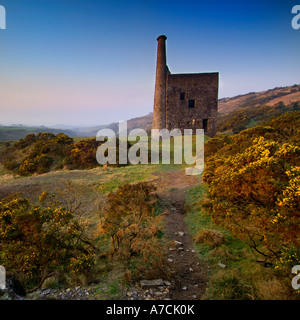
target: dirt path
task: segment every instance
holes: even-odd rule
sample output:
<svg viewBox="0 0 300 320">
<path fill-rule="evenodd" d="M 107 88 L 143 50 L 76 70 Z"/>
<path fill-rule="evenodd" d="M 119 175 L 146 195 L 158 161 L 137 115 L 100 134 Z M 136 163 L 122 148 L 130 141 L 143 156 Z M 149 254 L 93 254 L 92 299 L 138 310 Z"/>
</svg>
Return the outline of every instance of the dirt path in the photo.
<svg viewBox="0 0 300 320">
<path fill-rule="evenodd" d="M 167 235 L 174 245 L 170 246 L 169 251 L 170 272 L 173 276 L 173 284 L 170 288 L 170 298 L 173 300 L 189 300 L 198 299 L 203 295 L 208 279 L 207 272 L 207 268 L 198 258 L 193 248 L 193 240 L 189 233 L 184 219 L 185 215 L 185 193 L 184 189 L 188 188 L 200 182 L 199 177 L 195 176 L 186 176 L 184 171 L 172 171 L 163 173 L 155 182 L 159 196 L 165 209 L 169 212 L 166 216 L 166 231 Z"/>
</svg>

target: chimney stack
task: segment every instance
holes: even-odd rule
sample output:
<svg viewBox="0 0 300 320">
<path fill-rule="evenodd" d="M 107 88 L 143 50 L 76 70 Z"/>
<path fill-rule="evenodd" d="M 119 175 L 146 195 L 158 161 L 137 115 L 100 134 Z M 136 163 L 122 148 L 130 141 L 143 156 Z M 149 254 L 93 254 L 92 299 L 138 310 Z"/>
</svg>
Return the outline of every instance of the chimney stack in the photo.
<svg viewBox="0 0 300 320">
<path fill-rule="evenodd" d="M 166 128 L 166 77 L 167 73 L 166 56 L 166 44 L 165 42 L 167 38 L 165 35 L 160 35 L 157 39 L 158 43 L 157 52 L 156 77 L 155 88 L 154 107 L 153 120 L 153 124 L 152 129 L 161 129 Z"/>
</svg>

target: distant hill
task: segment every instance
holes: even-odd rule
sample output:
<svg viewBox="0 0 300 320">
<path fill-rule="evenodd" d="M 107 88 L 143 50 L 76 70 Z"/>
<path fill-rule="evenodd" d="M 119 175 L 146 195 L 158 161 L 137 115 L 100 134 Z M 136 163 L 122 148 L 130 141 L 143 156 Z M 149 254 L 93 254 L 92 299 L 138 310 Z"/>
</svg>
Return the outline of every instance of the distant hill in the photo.
<svg viewBox="0 0 300 320">
<path fill-rule="evenodd" d="M 223 98 L 219 100 L 218 111 L 222 115 L 228 114 L 240 108 L 249 107 L 260 107 L 264 105 L 272 106 L 282 101 L 284 104 L 288 105 L 294 102 L 300 102 L 300 85 L 295 85 L 291 86 L 283 87 L 278 87 L 266 91 L 258 92 L 251 92 L 247 94 L 241 95 L 236 96 L 231 98 Z"/>
<path fill-rule="evenodd" d="M 152 123 L 153 115 L 154 114 L 150 113 L 148 115 L 131 119 L 127 121 L 127 123 L 128 131 L 139 128 L 146 130 L 146 131 L 151 129 L 152 127 Z M 100 129 L 106 128 L 111 129 L 115 132 L 118 133 L 119 123 L 115 122 L 108 125 L 97 126 L 91 127 L 82 128 L 74 129 L 76 136 L 83 136 L 94 137 Z"/>
<path fill-rule="evenodd" d="M 44 126 L 34 127 L 20 126 L 22 125 L 14 126 L 15 125 L 10 126 L 6 126 L 0 125 L 0 141 L 15 141 L 24 138 L 27 134 L 34 133 L 36 134 L 40 132 L 49 132 L 54 134 L 63 133 L 64 133 L 70 136 L 74 136 L 75 132 L 71 130 L 66 130 L 49 128 Z"/>
</svg>

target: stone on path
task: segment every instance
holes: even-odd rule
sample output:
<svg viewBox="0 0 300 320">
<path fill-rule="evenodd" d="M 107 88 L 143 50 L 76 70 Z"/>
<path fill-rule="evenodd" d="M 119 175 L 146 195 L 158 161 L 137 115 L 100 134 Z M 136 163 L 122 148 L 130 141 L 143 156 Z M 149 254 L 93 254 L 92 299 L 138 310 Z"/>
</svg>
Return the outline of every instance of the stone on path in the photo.
<svg viewBox="0 0 300 320">
<path fill-rule="evenodd" d="M 144 288 L 152 288 L 162 286 L 164 286 L 164 281 L 161 279 L 158 279 L 154 280 L 141 280 L 140 283 L 141 287 Z"/>
</svg>

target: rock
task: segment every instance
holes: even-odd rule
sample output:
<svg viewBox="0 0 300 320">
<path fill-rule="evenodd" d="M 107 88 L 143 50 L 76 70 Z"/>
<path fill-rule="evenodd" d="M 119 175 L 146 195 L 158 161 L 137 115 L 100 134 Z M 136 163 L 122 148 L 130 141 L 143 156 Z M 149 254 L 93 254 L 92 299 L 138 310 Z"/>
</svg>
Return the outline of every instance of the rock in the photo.
<svg viewBox="0 0 300 320">
<path fill-rule="evenodd" d="M 178 235 L 182 237 L 182 235 L 183 237 L 185 233 L 181 231 L 180 232 L 179 230 Z"/>
<path fill-rule="evenodd" d="M 173 262 L 173 259 L 168 258 L 168 262 Z"/>
<path fill-rule="evenodd" d="M 192 252 L 193 253 L 197 252 L 193 249 L 191 250 Z"/>
<path fill-rule="evenodd" d="M 146 288 L 153 288 L 161 286 L 164 286 L 164 283 L 162 279 L 157 279 L 155 280 L 142 280 L 141 279 L 140 284 L 143 289 Z M 150 291 L 151 293 L 151 290 Z"/>
<path fill-rule="evenodd" d="M 179 251 L 183 251 L 185 249 L 183 247 L 179 247 L 178 249 Z"/>
<path fill-rule="evenodd" d="M 132 292 L 127 292 L 127 296 L 130 297 L 132 296 Z"/>
<path fill-rule="evenodd" d="M 196 295 L 192 295 L 191 298 L 193 299 L 197 299 L 197 296 Z"/>
<path fill-rule="evenodd" d="M 186 291 L 188 289 L 187 286 L 183 286 L 185 287 L 182 287 L 182 290 Z"/>
<path fill-rule="evenodd" d="M 190 272 L 194 272 L 194 268 L 193 270 L 190 266 L 189 270 Z"/>
<path fill-rule="evenodd" d="M 171 283 L 168 281 L 164 281 L 164 284 L 167 286 L 171 286 Z"/>
<path fill-rule="evenodd" d="M 175 240 L 173 241 L 175 246 L 181 246 L 182 244 L 182 242 Z"/>
<path fill-rule="evenodd" d="M 49 289 L 47 289 L 43 291 L 43 295 L 47 295 L 51 293 L 51 290 Z"/>
<path fill-rule="evenodd" d="M 226 265 L 220 262 L 219 261 L 218 266 L 222 268 L 226 268 Z"/>
</svg>

